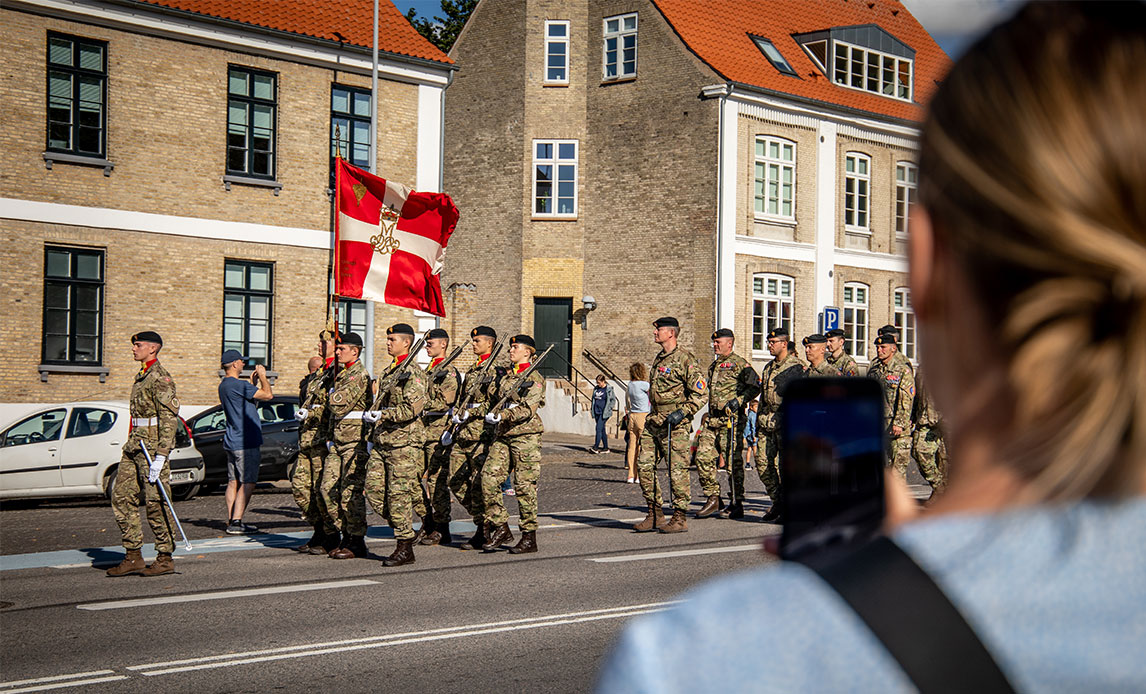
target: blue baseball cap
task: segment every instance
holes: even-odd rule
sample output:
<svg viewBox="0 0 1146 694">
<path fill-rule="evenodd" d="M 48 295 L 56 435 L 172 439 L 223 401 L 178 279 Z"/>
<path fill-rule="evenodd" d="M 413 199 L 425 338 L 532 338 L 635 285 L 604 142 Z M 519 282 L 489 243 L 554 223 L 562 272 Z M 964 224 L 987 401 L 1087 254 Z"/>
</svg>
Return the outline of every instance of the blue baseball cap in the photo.
<svg viewBox="0 0 1146 694">
<path fill-rule="evenodd" d="M 240 360 L 246 361 L 247 359 L 245 356 L 241 355 L 239 351 L 232 349 L 230 349 L 223 352 L 221 359 L 221 364 L 226 365 L 232 363 L 235 361 Z"/>
</svg>

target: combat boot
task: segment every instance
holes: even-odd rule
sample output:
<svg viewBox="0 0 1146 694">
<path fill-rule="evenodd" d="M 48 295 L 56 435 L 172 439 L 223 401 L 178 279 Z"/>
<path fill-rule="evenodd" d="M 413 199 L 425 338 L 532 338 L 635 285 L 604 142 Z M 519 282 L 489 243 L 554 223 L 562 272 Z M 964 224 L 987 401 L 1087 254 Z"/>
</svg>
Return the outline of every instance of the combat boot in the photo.
<svg viewBox="0 0 1146 694">
<path fill-rule="evenodd" d="M 309 553 L 313 547 L 321 547 L 324 534 L 322 522 L 313 525 L 314 531 L 312 536 L 307 542 L 302 545 L 291 548 L 295 551 L 301 553 Z"/>
<path fill-rule="evenodd" d="M 670 520 L 667 524 L 660 528 L 660 533 L 676 533 L 687 532 L 686 512 L 679 510 L 675 510 Z"/>
<path fill-rule="evenodd" d="M 736 501 L 727 506 L 727 514 L 729 519 L 740 519 L 744 518 L 743 501 Z"/>
<path fill-rule="evenodd" d="M 486 552 L 491 552 L 499 548 L 503 545 L 513 541 L 513 535 L 508 523 L 502 523 L 494 529 L 494 531 L 488 536 L 488 540 L 482 545 L 482 550 Z"/>
<path fill-rule="evenodd" d="M 721 499 L 718 493 L 717 495 L 708 495 L 706 502 L 696 514 L 696 518 L 700 519 L 707 518 L 716 514 L 721 508 Z"/>
<path fill-rule="evenodd" d="M 157 576 L 175 573 L 173 561 L 171 553 L 160 552 L 157 556 L 156 560 L 142 572 L 142 576 Z"/>
<path fill-rule="evenodd" d="M 107 570 L 106 575 L 110 577 L 117 577 L 129 575 L 143 575 L 146 568 L 144 561 L 141 554 L 141 550 L 137 549 L 133 550 L 127 550 L 124 558 L 118 565 Z"/>
<path fill-rule="evenodd" d="M 328 532 L 323 529 L 322 539 L 320 545 L 310 547 L 309 553 L 313 555 L 328 555 L 340 547 L 341 541 L 339 530 Z"/>
<path fill-rule="evenodd" d="M 421 525 L 417 531 L 415 531 L 415 535 L 410 542 L 415 545 L 419 544 L 424 537 L 432 530 L 433 526 L 432 521 L 423 518 Z"/>
<path fill-rule="evenodd" d="M 538 551 L 538 547 L 536 543 L 536 531 L 522 531 L 521 539 L 517 544 L 509 549 L 509 552 L 513 554 L 534 553 Z"/>
<path fill-rule="evenodd" d="M 382 562 L 385 567 L 394 567 L 414 563 L 415 559 L 413 550 L 414 542 L 412 539 L 401 540 L 397 541 L 396 550 L 388 557 L 384 558 Z"/>
<path fill-rule="evenodd" d="M 661 506 L 659 505 L 650 505 L 647 516 L 641 521 L 632 527 L 635 532 L 647 532 L 664 525 L 665 521 Z"/>
<path fill-rule="evenodd" d="M 468 541 L 462 544 L 461 549 L 465 550 L 472 549 L 481 549 L 485 543 L 486 536 L 487 538 L 485 523 L 478 525 L 476 532 Z"/>
<path fill-rule="evenodd" d="M 368 553 L 363 536 L 347 536 L 341 547 L 330 554 L 331 558 L 338 559 L 344 559 L 365 558 Z"/>
<path fill-rule="evenodd" d="M 783 506 L 778 502 L 774 502 L 768 512 L 762 517 L 762 521 L 771 523 L 773 522 L 778 523 L 782 522 L 783 516 Z"/>
</svg>

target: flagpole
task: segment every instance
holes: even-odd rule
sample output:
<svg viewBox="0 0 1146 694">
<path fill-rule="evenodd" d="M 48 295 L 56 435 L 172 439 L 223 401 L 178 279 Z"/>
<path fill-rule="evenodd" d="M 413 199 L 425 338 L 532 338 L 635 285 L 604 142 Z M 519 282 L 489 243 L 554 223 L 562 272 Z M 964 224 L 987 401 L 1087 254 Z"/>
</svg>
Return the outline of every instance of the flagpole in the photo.
<svg viewBox="0 0 1146 694">
<path fill-rule="evenodd" d="M 379 0 L 373 0 L 373 26 L 371 88 L 371 120 L 370 157 L 369 172 L 378 176 L 377 160 L 378 154 L 377 143 L 378 121 L 378 75 L 379 63 L 378 54 L 379 32 Z M 364 338 L 365 347 L 364 362 L 369 372 L 373 374 L 374 356 L 374 312 L 375 306 L 373 301 L 366 301 L 365 329 L 367 334 Z"/>
<path fill-rule="evenodd" d="M 327 321 L 328 326 L 333 325 L 337 335 L 337 279 L 338 257 L 337 218 L 340 208 L 339 166 L 342 159 L 341 154 L 341 143 L 340 126 L 335 124 L 335 145 L 336 151 L 334 208 L 333 215 L 332 250 L 333 261 L 327 289 L 328 294 Z"/>
</svg>

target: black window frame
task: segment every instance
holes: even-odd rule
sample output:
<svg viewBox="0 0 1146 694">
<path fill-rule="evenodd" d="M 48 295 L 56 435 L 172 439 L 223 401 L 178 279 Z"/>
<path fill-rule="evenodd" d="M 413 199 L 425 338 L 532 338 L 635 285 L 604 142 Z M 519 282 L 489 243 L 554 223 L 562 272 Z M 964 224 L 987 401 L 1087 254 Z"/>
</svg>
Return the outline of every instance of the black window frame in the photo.
<svg viewBox="0 0 1146 694">
<path fill-rule="evenodd" d="M 278 159 L 277 131 L 279 75 L 275 72 L 257 69 L 241 65 L 229 64 L 227 69 L 226 88 L 227 100 L 225 137 L 226 147 L 224 165 L 226 175 L 245 177 L 264 180 L 276 180 Z M 253 106 L 269 106 L 271 110 L 271 132 L 269 153 L 270 165 L 270 173 L 255 173 L 254 168 L 255 151 L 254 138 Z M 230 117 L 232 102 L 239 102 L 246 106 L 246 144 L 244 148 L 239 148 L 232 145 L 230 139 L 232 123 Z M 253 96 L 253 86 L 255 76 L 269 77 L 272 81 L 272 99 L 264 99 Z M 230 90 L 232 75 L 237 72 L 246 73 L 248 80 L 248 95 L 237 95 Z M 245 149 L 244 163 L 245 169 L 240 170 L 231 168 L 231 152 L 235 149 Z"/>
<path fill-rule="evenodd" d="M 45 145 L 48 152 L 64 153 L 84 157 L 107 158 L 108 66 L 108 42 L 61 33 L 49 31 L 46 36 L 44 61 L 45 67 Z M 99 151 L 79 150 L 79 132 L 80 126 L 80 78 L 97 78 L 100 82 L 100 102 Z M 52 104 L 51 83 L 53 71 L 67 73 L 72 80 L 69 133 L 70 147 L 52 146 Z M 99 71 L 79 67 L 80 43 L 100 46 L 102 54 L 102 64 Z M 51 45 L 53 40 L 64 40 L 72 42 L 72 65 L 66 66 L 51 61 Z"/>
<path fill-rule="evenodd" d="M 253 261 L 240 259 L 226 258 L 224 262 L 222 343 L 221 352 L 230 349 L 236 349 L 247 358 L 247 369 L 261 363 L 268 371 L 272 369 L 274 316 L 274 286 L 275 270 L 273 262 Z M 250 337 L 250 307 L 252 297 L 267 297 L 267 341 L 254 343 L 266 345 L 266 359 L 253 357 L 250 353 L 251 342 Z M 228 319 L 227 310 L 228 295 L 235 295 L 243 299 L 242 337 L 238 344 L 227 340 L 226 331 Z M 265 268 L 269 270 L 267 290 L 250 289 L 250 269 L 253 267 Z M 242 266 L 244 270 L 243 289 L 228 287 L 226 282 L 227 268 L 232 265 Z"/>
<path fill-rule="evenodd" d="M 359 335 L 363 338 L 364 343 L 368 342 L 370 338 L 366 333 L 367 318 L 364 313 L 369 310 L 368 304 L 365 300 L 340 298 L 337 303 L 337 309 L 335 315 L 335 320 L 338 331 L 341 336 L 351 332 L 358 332 L 354 330 L 355 323 L 352 320 L 351 314 L 354 307 L 361 306 L 363 310 L 363 321 Z"/>
<path fill-rule="evenodd" d="M 44 289 L 42 309 L 41 338 L 41 364 L 81 366 L 101 366 L 104 343 L 104 319 L 106 296 L 106 249 L 101 248 L 54 245 L 45 245 L 43 273 Z M 80 360 L 76 358 L 77 320 L 76 296 L 79 287 L 89 287 L 96 286 L 99 290 L 96 335 L 95 359 L 91 360 Z M 68 306 L 67 333 L 48 333 L 48 314 L 50 310 L 58 310 L 49 306 L 49 284 L 63 285 L 67 288 Z M 99 279 L 95 280 L 76 277 L 78 259 L 80 255 L 99 257 Z M 69 252 L 69 277 L 48 275 L 49 254 L 55 252 Z M 67 359 L 49 359 L 48 354 L 48 337 L 67 337 Z"/>
<path fill-rule="evenodd" d="M 352 126 L 356 123 L 365 123 L 369 134 L 372 116 L 360 116 L 353 113 L 353 99 L 355 95 L 366 95 L 372 110 L 373 102 L 370 89 L 340 84 L 332 82 L 330 100 L 330 172 L 329 187 L 333 190 L 335 186 L 335 166 L 336 144 L 346 144 L 342 149 L 342 158 L 352 165 L 368 170 L 372 170 L 369 160 L 370 141 L 366 142 L 367 152 L 366 160 L 361 163 L 353 157 L 354 147 L 358 144 L 354 138 L 354 130 Z M 347 91 L 350 99 L 350 112 L 339 112 L 335 110 L 334 102 L 336 89 Z M 349 136 L 336 138 L 335 134 L 336 118 L 350 123 Z"/>
</svg>

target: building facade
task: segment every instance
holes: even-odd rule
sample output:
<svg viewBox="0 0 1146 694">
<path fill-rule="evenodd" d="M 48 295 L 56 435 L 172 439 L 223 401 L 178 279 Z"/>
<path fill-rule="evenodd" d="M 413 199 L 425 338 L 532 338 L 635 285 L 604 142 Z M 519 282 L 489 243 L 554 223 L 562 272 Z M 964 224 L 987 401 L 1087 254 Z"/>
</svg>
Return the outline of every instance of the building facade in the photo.
<svg viewBox="0 0 1146 694">
<path fill-rule="evenodd" d="M 266 0 L 230 4 L 199 0 L 166 1 L 14 0 L 0 8 L 0 36 L 8 54 L 0 82 L 5 117 L 0 129 L 0 265 L 0 287 L 10 299 L 0 322 L 0 403 L 126 397 L 135 373 L 128 340 L 136 330 L 157 330 L 166 340 L 161 357 L 178 383 L 183 404 L 216 403 L 220 353 L 232 346 L 269 369 L 289 393 L 302 375 L 327 318 L 332 228 L 331 176 L 336 127 L 342 156 L 369 169 L 372 5 L 368 0 L 283 3 Z M 450 59 L 422 38 L 390 3 L 381 3 L 376 172 L 422 191 L 440 191 L 444 91 L 453 70 Z M 343 300 L 338 308 L 340 326 L 365 334 L 369 367 L 383 362 L 385 326 L 400 320 L 431 328 L 435 318 L 379 304 Z"/>
<path fill-rule="evenodd" d="M 684 344 L 699 355 L 708 354 L 710 332 L 728 326 L 738 335 L 738 349 L 760 366 L 768 359 L 763 337 L 772 326 L 785 325 L 796 339 L 820 329 L 824 307 L 838 307 L 849 336 L 848 349 L 864 364 L 871 359 L 874 330 L 887 322 L 903 325 L 908 356 L 914 358 L 914 324 L 906 278 L 907 204 L 914 195 L 916 135 L 925 102 L 950 62 L 908 11 L 895 0 L 858 3 L 845 0 L 700 3 L 682 0 L 481 0 L 450 54 L 460 70 L 446 97 L 446 187 L 464 211 L 443 277 L 462 302 L 452 320 L 532 332 L 544 343 L 554 343 L 581 369 L 581 349 L 590 348 L 619 370 L 652 356 L 651 320 L 666 313 L 682 320 Z"/>
</svg>

